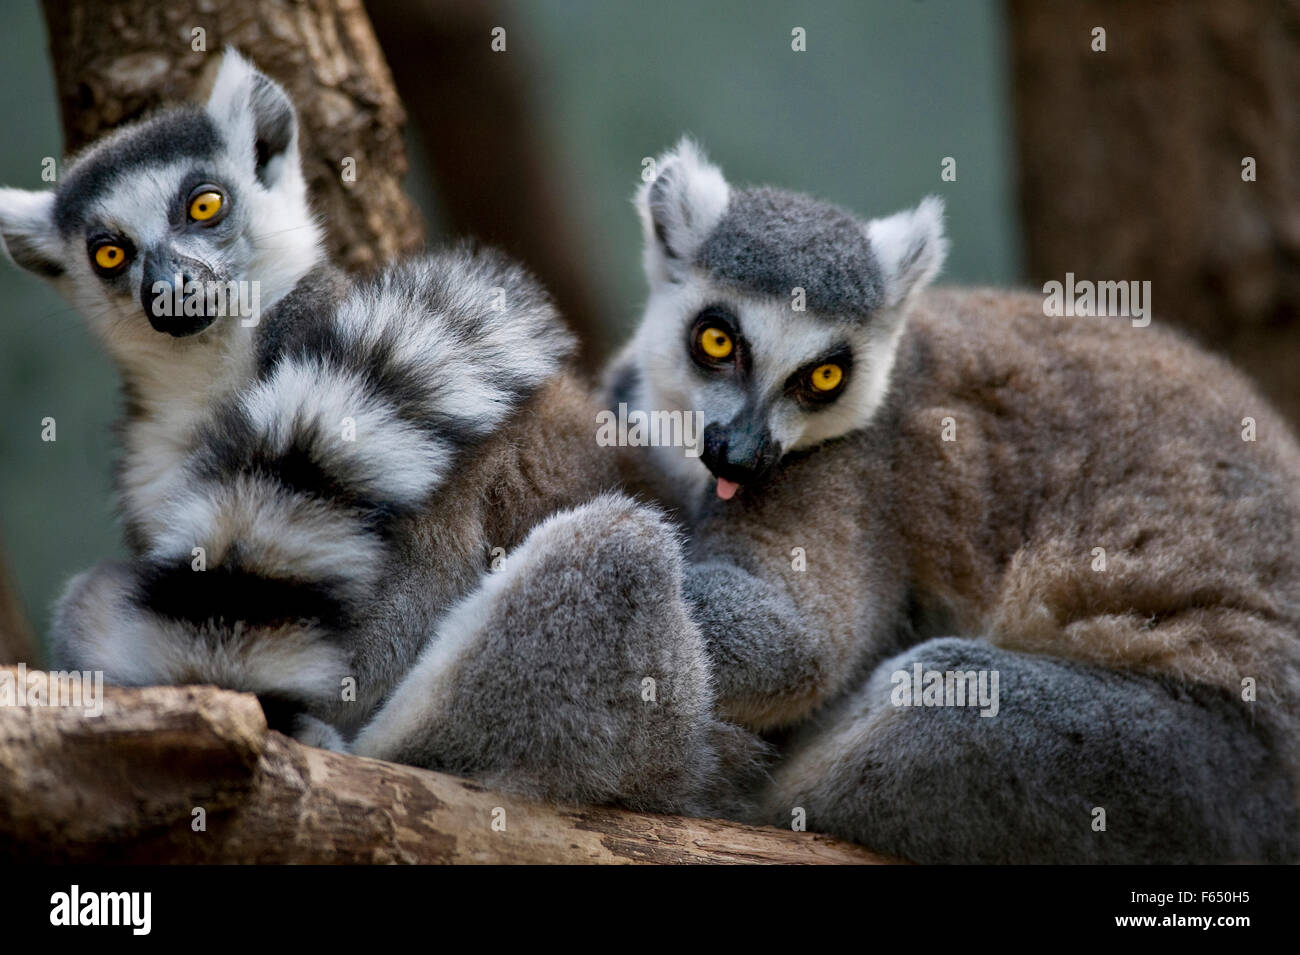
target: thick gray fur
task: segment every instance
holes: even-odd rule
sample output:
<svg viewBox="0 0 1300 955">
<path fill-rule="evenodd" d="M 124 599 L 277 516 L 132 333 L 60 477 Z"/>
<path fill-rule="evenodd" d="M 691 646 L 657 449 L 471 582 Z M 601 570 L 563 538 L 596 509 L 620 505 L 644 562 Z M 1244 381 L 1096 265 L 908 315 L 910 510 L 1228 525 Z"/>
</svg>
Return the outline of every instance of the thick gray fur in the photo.
<svg viewBox="0 0 1300 955">
<path fill-rule="evenodd" d="M 1210 861 L 1291 861 L 1298 855 L 1294 801 L 1276 750 L 1258 731 L 1246 706 L 1221 692 L 999 649 L 977 640 L 937 637 L 883 662 L 863 687 L 809 721 L 789 745 L 758 819 L 776 825 L 789 824 L 793 806 L 806 810 L 809 829 L 835 832 L 896 856 L 922 862 L 1187 864 Z M 998 715 L 985 718 L 975 707 L 893 706 L 891 676 L 900 670 L 910 676 L 916 663 L 932 671 L 997 671 L 1001 682 Z"/>
<path fill-rule="evenodd" d="M 694 264 L 708 272 L 711 281 L 756 295 L 789 300 L 795 287 L 804 289 L 808 310 L 822 315 L 865 320 L 884 303 L 882 270 L 860 221 L 831 204 L 802 195 L 764 186 L 733 191 L 725 213 L 695 254 Z"/>
<path fill-rule="evenodd" d="M 540 524 L 495 574 L 440 621 L 435 640 L 378 715 L 353 743 L 353 752 L 477 777 L 508 791 L 584 803 L 619 802 L 645 811 L 736 812 L 733 794 L 758 779 L 760 748 L 749 734 L 717 719 L 706 649 L 677 591 L 682 567 L 675 529 L 653 511 L 612 493 Z"/>
</svg>

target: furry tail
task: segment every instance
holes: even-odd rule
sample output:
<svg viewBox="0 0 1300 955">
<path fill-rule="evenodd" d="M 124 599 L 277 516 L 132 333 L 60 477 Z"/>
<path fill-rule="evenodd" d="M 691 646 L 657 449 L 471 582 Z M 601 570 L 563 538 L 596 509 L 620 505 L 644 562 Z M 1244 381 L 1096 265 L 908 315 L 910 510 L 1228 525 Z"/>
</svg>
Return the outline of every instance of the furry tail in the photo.
<svg viewBox="0 0 1300 955">
<path fill-rule="evenodd" d="M 573 346 L 544 293 L 521 269 L 495 253 L 462 248 L 399 265 L 356 287 L 334 309 L 295 309 L 292 297 L 269 317 L 255 380 L 212 411 L 166 505 L 150 517 L 145 551 L 131 568 L 128 613 L 136 632 L 116 627 L 113 646 L 98 654 L 110 679 L 131 683 L 212 681 L 262 692 L 267 676 L 265 636 L 281 655 L 293 644 L 321 647 L 321 637 L 348 632 L 378 589 L 397 520 L 428 502 L 465 452 L 498 428 L 521 403 L 557 371 Z M 163 630 L 185 645 L 175 652 L 157 653 Z M 78 629 L 61 611 L 59 629 Z M 269 671 L 305 666 L 300 659 Z"/>
</svg>

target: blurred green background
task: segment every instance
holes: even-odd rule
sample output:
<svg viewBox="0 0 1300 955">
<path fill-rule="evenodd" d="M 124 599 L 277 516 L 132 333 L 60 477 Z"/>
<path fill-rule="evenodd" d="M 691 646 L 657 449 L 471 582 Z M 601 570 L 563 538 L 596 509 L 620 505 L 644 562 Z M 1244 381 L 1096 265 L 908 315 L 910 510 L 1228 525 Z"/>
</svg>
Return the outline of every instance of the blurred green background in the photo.
<svg viewBox="0 0 1300 955">
<path fill-rule="evenodd" d="M 699 3 L 686 0 L 646 3 L 546 0 L 516 4 L 506 20 L 512 50 L 525 51 L 543 138 L 568 176 L 567 189 L 593 259 L 572 266 L 593 271 L 604 314 L 621 335 L 635 323 L 642 295 L 638 226 L 629 199 L 639 179 L 642 157 L 656 154 L 687 131 L 696 136 L 733 182 L 769 182 L 819 195 L 867 216 L 891 212 L 935 191 L 947 199 L 952 247 L 946 281 L 998 284 L 1017 281 L 1020 274 L 1002 7 L 998 3 L 925 0 Z M 39 635 L 47 630 L 50 604 L 71 573 L 122 552 L 112 504 L 113 424 L 119 405 L 115 374 L 72 311 L 36 280 L 5 263 L 0 279 L 0 534 L 22 599 Z M 0 122 L 0 184 L 38 189 L 42 157 L 63 155 L 43 19 L 34 1 L 8 4 L 0 44 Z M 437 195 L 414 148 L 410 188 L 426 213 L 431 241 L 441 240 Z M 957 159 L 957 181 L 941 182 L 940 163 L 948 155 Z M 807 53 L 789 49 L 794 25 L 807 29 Z M 41 419 L 57 420 L 57 442 L 41 442 Z"/>
</svg>

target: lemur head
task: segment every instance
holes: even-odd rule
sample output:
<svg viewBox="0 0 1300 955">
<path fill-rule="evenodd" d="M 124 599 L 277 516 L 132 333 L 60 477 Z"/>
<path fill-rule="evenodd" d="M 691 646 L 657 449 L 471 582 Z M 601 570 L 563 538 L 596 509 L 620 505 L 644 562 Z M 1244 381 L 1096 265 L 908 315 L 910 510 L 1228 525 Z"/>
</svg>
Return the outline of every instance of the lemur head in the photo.
<svg viewBox="0 0 1300 955">
<path fill-rule="evenodd" d="M 218 283 L 257 283 L 255 297 L 263 309 L 290 290 L 321 256 L 319 230 L 310 212 L 299 156 L 296 114 L 284 90 L 230 50 L 226 53 L 206 106 L 176 106 L 118 130 L 94 144 L 72 162 L 53 191 L 0 190 L 0 238 L 10 257 L 19 265 L 50 280 L 87 319 L 115 356 L 127 361 L 141 353 L 157 356 L 160 348 L 190 348 L 224 335 L 238 322 L 216 319 L 232 313 L 229 297 L 220 316 L 220 298 L 200 293 Z M 175 308 L 178 280 L 189 307 Z"/>
<path fill-rule="evenodd" d="M 811 447 L 865 426 L 883 401 L 910 301 L 939 271 L 945 255 L 941 200 L 930 196 L 912 210 L 865 222 L 833 206 L 804 196 L 767 188 L 733 188 L 690 140 L 684 140 L 656 162 L 657 175 L 639 190 L 637 204 L 645 232 L 645 264 L 651 291 L 636 345 L 646 402 L 654 410 L 695 411 L 705 426 L 700 460 L 716 479 L 718 497 L 730 498 L 739 487 L 762 481 L 787 452 Z M 684 467 L 703 471 L 683 455 Z"/>
</svg>

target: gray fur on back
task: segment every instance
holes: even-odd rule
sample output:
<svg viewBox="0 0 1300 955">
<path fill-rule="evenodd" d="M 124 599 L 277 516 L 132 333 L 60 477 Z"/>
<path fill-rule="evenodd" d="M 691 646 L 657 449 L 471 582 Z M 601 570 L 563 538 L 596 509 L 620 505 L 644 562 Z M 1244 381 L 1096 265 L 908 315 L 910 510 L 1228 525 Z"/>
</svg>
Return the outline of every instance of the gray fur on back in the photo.
<svg viewBox="0 0 1300 955">
<path fill-rule="evenodd" d="M 760 821 L 787 825 L 793 806 L 805 808 L 810 829 L 833 832 L 916 862 L 1050 863 L 1178 863 L 1287 861 L 1297 854 L 1296 813 L 1284 767 L 1245 705 L 1213 687 L 1173 686 L 1155 679 L 995 648 L 977 640 L 940 638 L 920 644 L 881 664 L 863 688 L 807 725 L 776 777 Z M 996 671 L 1000 676 L 1000 709 L 989 719 L 970 707 L 892 705 L 892 674 L 910 673 L 917 662 L 927 671 Z"/>
<path fill-rule="evenodd" d="M 804 289 L 808 310 L 818 313 L 864 320 L 884 302 L 881 269 L 862 224 L 850 214 L 830 204 L 805 196 L 767 187 L 734 190 L 724 215 L 696 253 L 694 264 L 708 271 L 714 281 L 760 295 L 789 299 L 795 287 Z"/>
</svg>

